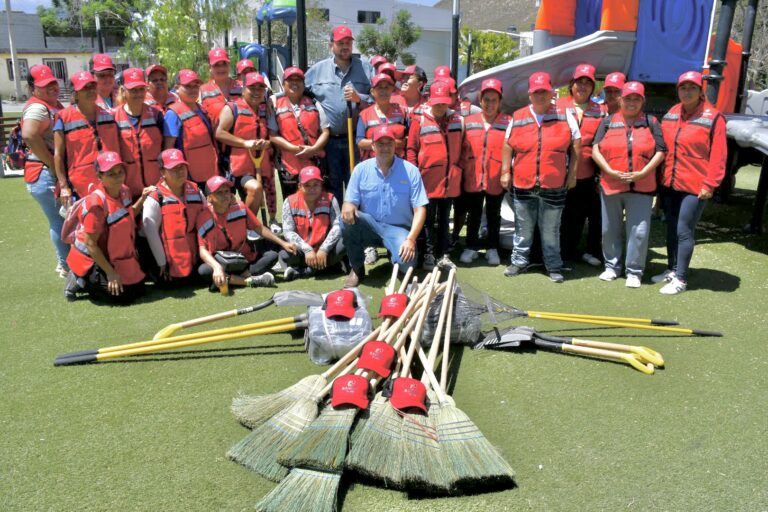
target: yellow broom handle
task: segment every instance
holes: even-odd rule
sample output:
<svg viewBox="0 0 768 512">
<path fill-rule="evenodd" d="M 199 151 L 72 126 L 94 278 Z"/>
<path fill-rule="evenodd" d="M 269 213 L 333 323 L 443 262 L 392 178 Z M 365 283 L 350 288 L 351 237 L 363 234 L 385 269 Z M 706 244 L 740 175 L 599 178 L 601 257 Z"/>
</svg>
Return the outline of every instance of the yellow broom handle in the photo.
<svg viewBox="0 0 768 512">
<path fill-rule="evenodd" d="M 717 336 L 721 336 L 721 333 L 712 333 L 684 328 L 637 324 L 637 323 L 618 322 L 603 320 L 591 320 L 580 318 L 556 315 L 552 314 L 536 313 L 529 311 L 527 315 L 531 318 L 536 318 L 550 320 L 556 320 L 565 322 L 582 323 L 587 324 L 629 328 L 649 330 L 663 332 L 692 335 Z"/>
</svg>

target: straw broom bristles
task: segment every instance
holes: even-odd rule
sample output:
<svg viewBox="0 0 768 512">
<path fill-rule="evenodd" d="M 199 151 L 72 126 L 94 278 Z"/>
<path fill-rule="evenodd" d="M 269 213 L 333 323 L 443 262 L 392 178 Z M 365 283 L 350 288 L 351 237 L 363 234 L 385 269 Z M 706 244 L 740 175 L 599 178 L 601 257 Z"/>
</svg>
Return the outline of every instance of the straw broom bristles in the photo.
<svg viewBox="0 0 768 512">
<path fill-rule="evenodd" d="M 260 512 L 337 512 L 337 494 L 341 476 L 341 472 L 327 472 L 298 468 L 294 468 L 281 482 L 256 505 L 256 510 Z"/>
<path fill-rule="evenodd" d="M 321 375 L 310 375 L 289 387 L 272 394 L 251 396 L 247 395 L 241 395 L 234 398 L 230 409 L 232 413 L 239 422 L 250 429 L 257 427 L 279 412 L 289 407 L 302 397 L 312 396 L 316 394 L 327 385 L 326 378 Z"/>
</svg>

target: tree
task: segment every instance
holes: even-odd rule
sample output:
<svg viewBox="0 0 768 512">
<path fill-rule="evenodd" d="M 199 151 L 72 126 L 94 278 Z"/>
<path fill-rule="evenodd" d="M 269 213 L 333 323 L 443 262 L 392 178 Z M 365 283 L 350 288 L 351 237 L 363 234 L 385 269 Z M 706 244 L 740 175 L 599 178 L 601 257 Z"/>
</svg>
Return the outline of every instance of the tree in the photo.
<svg viewBox="0 0 768 512">
<path fill-rule="evenodd" d="M 412 53 L 405 51 L 419 39 L 423 29 L 411 21 L 411 14 L 405 10 L 401 10 L 396 13 L 395 21 L 390 25 L 388 33 L 384 28 L 386 20 L 381 18 L 377 21 L 378 29 L 366 27 L 358 34 L 356 44 L 362 54 L 370 56 L 379 55 L 386 57 L 389 61 L 395 63 L 398 59 L 405 65 L 415 64 L 415 57 Z"/>
<path fill-rule="evenodd" d="M 460 33 L 459 50 L 459 57 L 465 64 L 468 59 L 468 53 L 470 34 L 472 41 L 472 51 L 471 74 L 505 63 L 516 58 L 519 54 L 519 43 L 517 39 L 503 33 L 482 31 L 463 26 Z"/>
<path fill-rule="evenodd" d="M 768 88 L 768 5 L 764 2 L 759 4 L 756 17 L 749 63 L 746 80 L 747 87 L 757 90 L 763 90 Z M 747 3 L 747 0 L 739 0 L 735 14 L 731 37 L 740 43 L 742 39 L 742 35 L 744 26 L 744 15 Z"/>
<path fill-rule="evenodd" d="M 146 11 L 150 4 L 150 0 L 53 0 L 51 8 L 39 6 L 36 11 L 40 17 L 45 33 L 52 36 L 92 36 L 96 34 L 95 23 L 95 14 L 100 14 L 102 32 L 114 34 L 125 35 L 135 16 Z"/>
</svg>

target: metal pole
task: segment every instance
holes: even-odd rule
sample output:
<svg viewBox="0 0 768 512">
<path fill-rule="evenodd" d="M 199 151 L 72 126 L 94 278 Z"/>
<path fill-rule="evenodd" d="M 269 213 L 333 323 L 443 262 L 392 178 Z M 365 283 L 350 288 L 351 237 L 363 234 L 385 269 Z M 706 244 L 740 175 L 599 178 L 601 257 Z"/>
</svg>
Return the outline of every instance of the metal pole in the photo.
<svg viewBox="0 0 768 512">
<path fill-rule="evenodd" d="M 466 66 L 466 75 L 468 78 L 471 74 L 472 51 L 472 33 L 470 30 L 468 37 L 467 61 Z"/>
<path fill-rule="evenodd" d="M 293 26 L 291 23 L 288 27 L 288 66 L 293 66 Z"/>
<path fill-rule="evenodd" d="M 101 28 L 100 21 L 100 17 L 99 13 L 96 13 L 95 16 L 96 34 L 99 53 L 104 53 L 104 46 L 102 38 Z"/>
<path fill-rule="evenodd" d="M 11 56 L 14 79 L 14 84 L 16 96 L 16 100 L 20 101 L 22 96 L 19 62 L 16 54 L 15 45 L 15 37 L 12 29 L 11 16 L 11 5 L 10 0 L 5 0 L 5 4 L 7 28 L 9 36 L 9 47 Z"/>
<path fill-rule="evenodd" d="M 266 48 L 267 66 L 267 75 L 270 81 L 273 77 L 272 70 L 272 46 L 271 25 L 271 21 L 267 18 L 267 44 Z"/>
<path fill-rule="evenodd" d="M 296 0 L 297 20 L 297 37 L 298 67 L 301 69 L 306 71 L 308 62 L 307 61 L 307 28 L 306 15 L 305 0 Z"/>
<path fill-rule="evenodd" d="M 750 0 L 745 10 L 744 19 L 744 24 L 742 36 L 742 60 L 739 78 L 735 108 L 735 112 L 741 112 L 743 104 L 747 97 L 746 83 L 749 60 L 751 56 L 751 48 L 759 0 Z"/>
<path fill-rule="evenodd" d="M 452 30 L 451 31 L 451 73 L 454 79 L 457 79 L 458 69 L 458 54 L 459 32 L 459 24 L 460 20 L 459 7 L 459 0 L 453 0 Z"/>
<path fill-rule="evenodd" d="M 257 22 L 257 36 L 258 44 L 261 45 L 262 43 L 262 26 L 261 22 Z"/>
<path fill-rule="evenodd" d="M 734 16 L 736 4 L 736 0 L 722 0 L 715 41 L 710 62 L 710 71 L 706 78 L 708 82 L 706 92 L 707 99 L 714 105 L 717 101 L 720 83 L 723 79 L 723 72 L 726 62 L 726 53 Z"/>
</svg>

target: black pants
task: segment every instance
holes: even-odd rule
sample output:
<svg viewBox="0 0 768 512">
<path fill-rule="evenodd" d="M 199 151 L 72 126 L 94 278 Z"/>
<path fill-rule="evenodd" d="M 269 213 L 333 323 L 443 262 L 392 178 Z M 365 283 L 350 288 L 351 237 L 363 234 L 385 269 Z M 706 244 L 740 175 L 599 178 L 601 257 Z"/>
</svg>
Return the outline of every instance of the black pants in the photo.
<svg viewBox="0 0 768 512">
<path fill-rule="evenodd" d="M 424 244 L 425 248 L 422 254 L 431 254 L 437 257 L 448 253 L 449 247 L 449 217 L 453 200 L 446 198 L 431 198 L 427 207 L 427 214 L 424 229 Z"/>
<path fill-rule="evenodd" d="M 123 293 L 116 296 L 110 294 L 108 290 L 108 282 L 105 272 L 95 264 L 84 278 L 85 284 L 85 291 L 95 300 L 120 305 L 127 305 L 136 302 L 134 301 L 145 294 L 144 281 L 131 285 L 123 285 Z"/>
<path fill-rule="evenodd" d="M 585 224 L 587 224 L 587 236 L 585 252 L 599 258 L 602 254 L 601 236 L 601 210 L 599 193 L 594 178 L 578 179 L 576 186 L 567 192 L 565 206 L 562 215 L 560 234 L 561 256 L 563 261 L 575 261 L 582 255 L 578 250 Z"/>
<path fill-rule="evenodd" d="M 667 248 L 668 269 L 675 271 L 676 277 L 683 282 L 687 282 L 689 268 L 695 246 L 695 228 L 701 217 L 706 201 L 700 200 L 697 195 L 671 189 L 663 188 L 662 195 L 667 227 L 667 238 L 666 242 Z"/>
<path fill-rule="evenodd" d="M 465 192 L 460 198 L 458 202 L 462 203 L 468 212 L 467 227 L 466 245 L 468 249 L 476 250 L 480 249 L 479 237 L 478 233 L 480 228 L 484 201 L 485 205 L 488 233 L 487 240 L 487 249 L 498 249 L 499 243 L 500 221 L 500 215 L 501 205 L 504 197 L 503 193 L 498 195 L 492 195 L 485 192 L 479 192 L 475 193 Z"/>
<path fill-rule="evenodd" d="M 291 254 L 284 250 L 280 250 L 279 255 L 280 260 L 283 265 L 293 267 L 299 269 L 306 267 L 304 253 L 300 250 L 294 255 Z M 327 263 L 327 268 L 331 268 L 343 260 L 346 254 L 346 251 L 344 247 L 343 240 L 340 238 L 333 250 L 328 254 Z"/>
<path fill-rule="evenodd" d="M 271 250 L 259 255 L 256 260 L 249 265 L 249 271 L 252 276 L 258 276 L 268 271 L 278 261 L 278 252 Z M 198 268 L 198 274 L 208 283 L 212 283 L 213 270 L 211 266 L 206 263 L 202 263 Z"/>
</svg>

